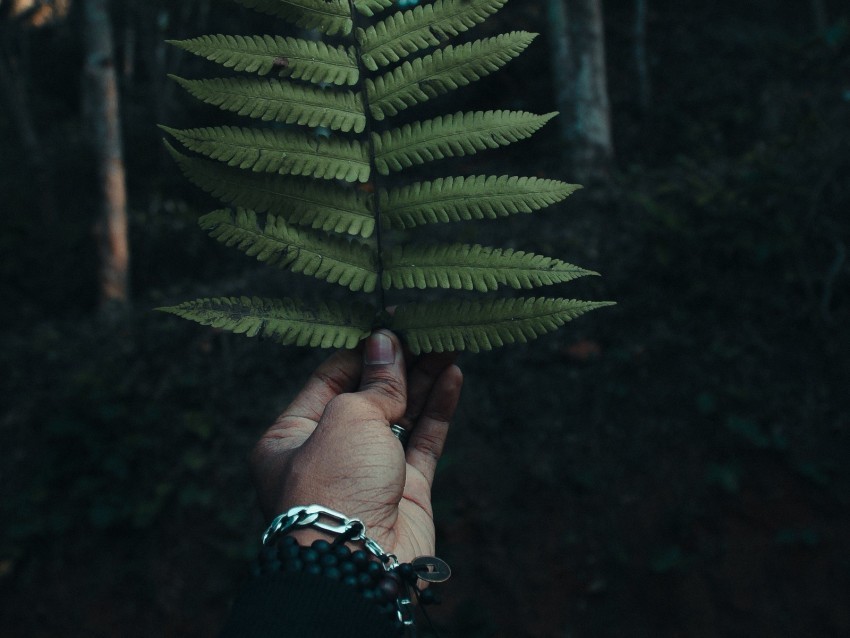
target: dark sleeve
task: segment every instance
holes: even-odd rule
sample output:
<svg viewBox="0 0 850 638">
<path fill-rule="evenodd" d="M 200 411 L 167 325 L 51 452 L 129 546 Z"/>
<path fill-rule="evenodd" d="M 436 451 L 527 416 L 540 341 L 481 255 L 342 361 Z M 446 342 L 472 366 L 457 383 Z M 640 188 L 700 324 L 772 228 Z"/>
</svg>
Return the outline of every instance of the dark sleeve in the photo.
<svg viewBox="0 0 850 638">
<path fill-rule="evenodd" d="M 330 579 L 300 572 L 266 574 L 253 579 L 245 586 L 236 600 L 220 638 L 341 638 L 397 638 L 399 634 L 390 622 L 381 615 L 375 603 L 365 600 L 355 588 Z"/>
</svg>

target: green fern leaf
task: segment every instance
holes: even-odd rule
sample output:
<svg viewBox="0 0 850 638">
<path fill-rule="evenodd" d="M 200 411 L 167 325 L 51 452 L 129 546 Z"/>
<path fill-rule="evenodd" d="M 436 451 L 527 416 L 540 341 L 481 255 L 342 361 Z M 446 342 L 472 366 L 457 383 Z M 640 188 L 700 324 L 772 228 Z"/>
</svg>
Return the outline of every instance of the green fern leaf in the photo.
<svg viewBox="0 0 850 638">
<path fill-rule="evenodd" d="M 513 111 L 489 111 L 485 112 L 458 113 L 440 117 L 423 122 L 417 122 L 380 134 L 373 134 L 373 143 L 375 150 L 375 164 L 380 174 L 387 175 L 392 171 L 399 171 L 412 166 L 449 157 L 470 155 L 483 150 L 497 148 L 529 137 L 558 114 L 554 113 L 542 115 Z"/>
<path fill-rule="evenodd" d="M 345 132 L 362 133 L 366 126 L 366 119 L 361 97 L 358 93 L 327 90 L 274 80 L 257 80 L 242 78 L 224 78 L 201 80 L 186 80 L 176 76 L 168 75 L 192 95 L 203 102 L 217 106 L 224 110 L 257 119 L 316 127 L 324 127 Z"/>
<path fill-rule="evenodd" d="M 416 6 L 413 10 L 395 13 L 380 23 L 364 29 L 357 29 L 357 39 L 361 46 L 361 59 L 368 70 L 374 71 L 381 67 L 394 63 L 418 51 L 441 44 L 450 37 L 464 32 L 480 23 L 503 7 L 508 0 L 437 0 L 432 4 Z"/>
<path fill-rule="evenodd" d="M 565 299 L 518 298 L 493 300 L 484 302 L 452 301 L 403 305 L 398 307 L 390 322 L 390 328 L 400 333 L 413 354 L 417 355 L 424 352 L 469 351 L 476 352 L 514 343 L 523 343 L 555 330 L 569 321 L 592 310 L 613 304 L 609 302 L 590 302 Z"/>
<path fill-rule="evenodd" d="M 288 299 L 277 300 L 243 297 L 197 299 L 176 306 L 157 309 L 201 324 L 253 337 L 258 335 L 275 340 L 282 344 L 328 348 L 353 348 L 370 334 L 375 312 L 373 308 L 359 304 L 343 306 L 329 301 L 313 307 L 299 301 Z"/>
<path fill-rule="evenodd" d="M 374 234 L 375 220 L 368 195 L 360 191 L 328 184 L 315 184 L 307 180 L 276 175 L 248 172 L 228 167 L 216 162 L 188 157 L 178 152 L 166 141 L 166 148 L 187 178 L 203 190 L 227 204 L 280 215 L 284 217 L 288 223 L 309 226 L 313 228 L 369 238 Z"/>
<path fill-rule="evenodd" d="M 359 69 L 353 48 L 340 46 L 330 46 L 322 42 L 275 36 L 251 36 L 208 35 L 186 40 L 168 40 L 170 44 L 236 71 L 242 71 L 265 75 L 276 69 L 283 76 L 317 83 L 330 83 L 338 85 L 355 85 L 359 79 Z"/>
<path fill-rule="evenodd" d="M 201 217 L 198 224 L 214 238 L 228 246 L 234 246 L 260 261 L 346 287 L 353 291 L 371 292 L 375 290 L 377 278 L 377 254 L 365 245 L 326 235 L 322 237 L 312 232 L 289 227 L 282 218 L 271 215 L 267 216 L 265 227 L 261 229 L 254 211 L 238 209 L 235 215 L 229 210 L 219 210 Z"/>
<path fill-rule="evenodd" d="M 260 172 L 300 175 L 318 178 L 365 182 L 369 180 L 370 166 L 367 150 L 359 141 L 334 138 L 319 138 L 310 134 L 267 129 L 253 129 L 228 126 L 182 130 L 161 126 L 162 130 L 172 135 L 188 149 L 233 166 Z"/>
<path fill-rule="evenodd" d="M 456 244 L 448 246 L 419 247 L 415 246 L 399 247 L 384 257 L 383 289 L 438 288 L 485 292 L 494 291 L 504 285 L 517 289 L 526 289 L 566 282 L 585 276 L 599 274 L 552 258 L 525 252 L 471 245 Z"/>
<path fill-rule="evenodd" d="M 393 5 L 395 0 L 355 0 L 354 5 L 357 11 L 363 15 L 369 17 L 376 15 L 382 12 Z"/>
<path fill-rule="evenodd" d="M 348 0 L 234 0 L 247 7 L 269 15 L 279 17 L 305 29 L 317 29 L 328 35 L 348 35 L 352 30 L 353 25 Z"/>
<path fill-rule="evenodd" d="M 564 200 L 581 186 L 558 181 L 531 177 L 491 176 L 443 177 L 431 182 L 416 183 L 397 189 L 380 191 L 380 205 L 384 222 L 392 228 L 407 229 L 426 224 L 499 218 L 518 213 L 530 213 Z"/>
<path fill-rule="evenodd" d="M 377 120 L 383 120 L 407 108 L 471 83 L 497 70 L 522 52 L 537 35 L 520 31 L 476 41 L 459 46 L 448 46 L 430 55 L 407 62 L 381 77 L 366 80 L 371 115 Z"/>
</svg>

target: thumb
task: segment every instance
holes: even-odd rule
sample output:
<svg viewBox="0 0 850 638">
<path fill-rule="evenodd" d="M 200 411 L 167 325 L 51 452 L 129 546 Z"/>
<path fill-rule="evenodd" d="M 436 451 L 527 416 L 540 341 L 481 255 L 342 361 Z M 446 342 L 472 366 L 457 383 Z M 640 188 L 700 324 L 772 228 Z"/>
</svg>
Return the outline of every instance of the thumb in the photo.
<svg viewBox="0 0 850 638">
<path fill-rule="evenodd" d="M 396 335 L 386 330 L 380 330 L 375 332 L 368 338 L 363 351 L 363 369 L 358 393 L 366 396 L 379 411 L 389 424 L 394 424 L 404 416 L 407 403 L 407 391 L 406 374 L 401 347 Z"/>
</svg>

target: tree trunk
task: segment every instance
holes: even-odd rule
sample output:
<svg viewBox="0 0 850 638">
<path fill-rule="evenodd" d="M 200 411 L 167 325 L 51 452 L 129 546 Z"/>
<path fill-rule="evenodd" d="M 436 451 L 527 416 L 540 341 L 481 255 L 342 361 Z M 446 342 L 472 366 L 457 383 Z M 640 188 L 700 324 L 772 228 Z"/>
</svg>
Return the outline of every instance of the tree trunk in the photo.
<svg viewBox="0 0 850 638">
<path fill-rule="evenodd" d="M 27 94 L 23 83 L 1 54 L 0 57 L 0 89 L 8 105 L 8 110 L 17 130 L 27 161 L 31 168 L 40 209 L 43 221 L 50 223 L 57 219 L 56 204 L 51 167 L 37 133 L 31 110 L 28 105 Z"/>
<path fill-rule="evenodd" d="M 119 98 L 112 32 L 106 0 L 85 0 L 85 19 L 88 48 L 85 72 L 90 114 L 90 137 L 98 165 L 101 201 L 101 217 L 95 228 L 98 244 L 100 260 L 99 286 L 102 307 L 127 303 L 129 299 L 129 268 L 130 256 L 128 240 L 127 198 L 121 136 Z"/>
<path fill-rule="evenodd" d="M 605 59 L 604 27 L 601 0 L 549 0 L 550 32 L 553 54 L 552 64 L 558 109 L 561 113 L 561 136 L 566 160 L 578 179 L 583 180 L 604 176 L 614 154 L 612 139 Z"/>
</svg>

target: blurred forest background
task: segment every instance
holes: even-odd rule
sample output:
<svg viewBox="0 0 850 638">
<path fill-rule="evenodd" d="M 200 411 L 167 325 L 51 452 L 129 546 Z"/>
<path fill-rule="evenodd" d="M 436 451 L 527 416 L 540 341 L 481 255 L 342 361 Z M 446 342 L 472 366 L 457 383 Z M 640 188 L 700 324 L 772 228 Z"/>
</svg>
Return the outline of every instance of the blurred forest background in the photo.
<svg viewBox="0 0 850 638">
<path fill-rule="evenodd" d="M 564 295 L 619 303 L 526 346 L 461 358 L 468 383 L 435 491 L 440 553 L 456 571 L 433 615 L 443 637 L 818 637 L 850 635 L 850 217 L 850 8 L 845 0 L 608 0 L 558 0 L 515 0 L 470 36 L 523 28 L 543 34 L 523 56 L 487 80 L 416 110 L 418 118 L 467 108 L 562 109 L 562 118 L 528 142 L 459 162 L 458 169 L 585 181 L 586 188 L 559 206 L 530 217 L 453 228 L 464 239 L 548 253 L 602 272 L 603 278 L 569 284 Z M 221 624 L 262 531 L 244 458 L 253 443 L 325 354 L 227 335 L 151 311 L 154 307 L 200 296 L 308 289 L 310 282 L 263 266 L 208 239 L 195 220 L 217 204 L 184 180 L 161 146 L 157 123 L 186 127 L 221 123 L 226 116 L 192 100 L 165 76 L 211 77 L 218 69 L 163 43 L 206 33 L 289 33 L 286 26 L 223 0 L 0 0 L 0 398 L 0 636 L 212 636 Z"/>
</svg>

